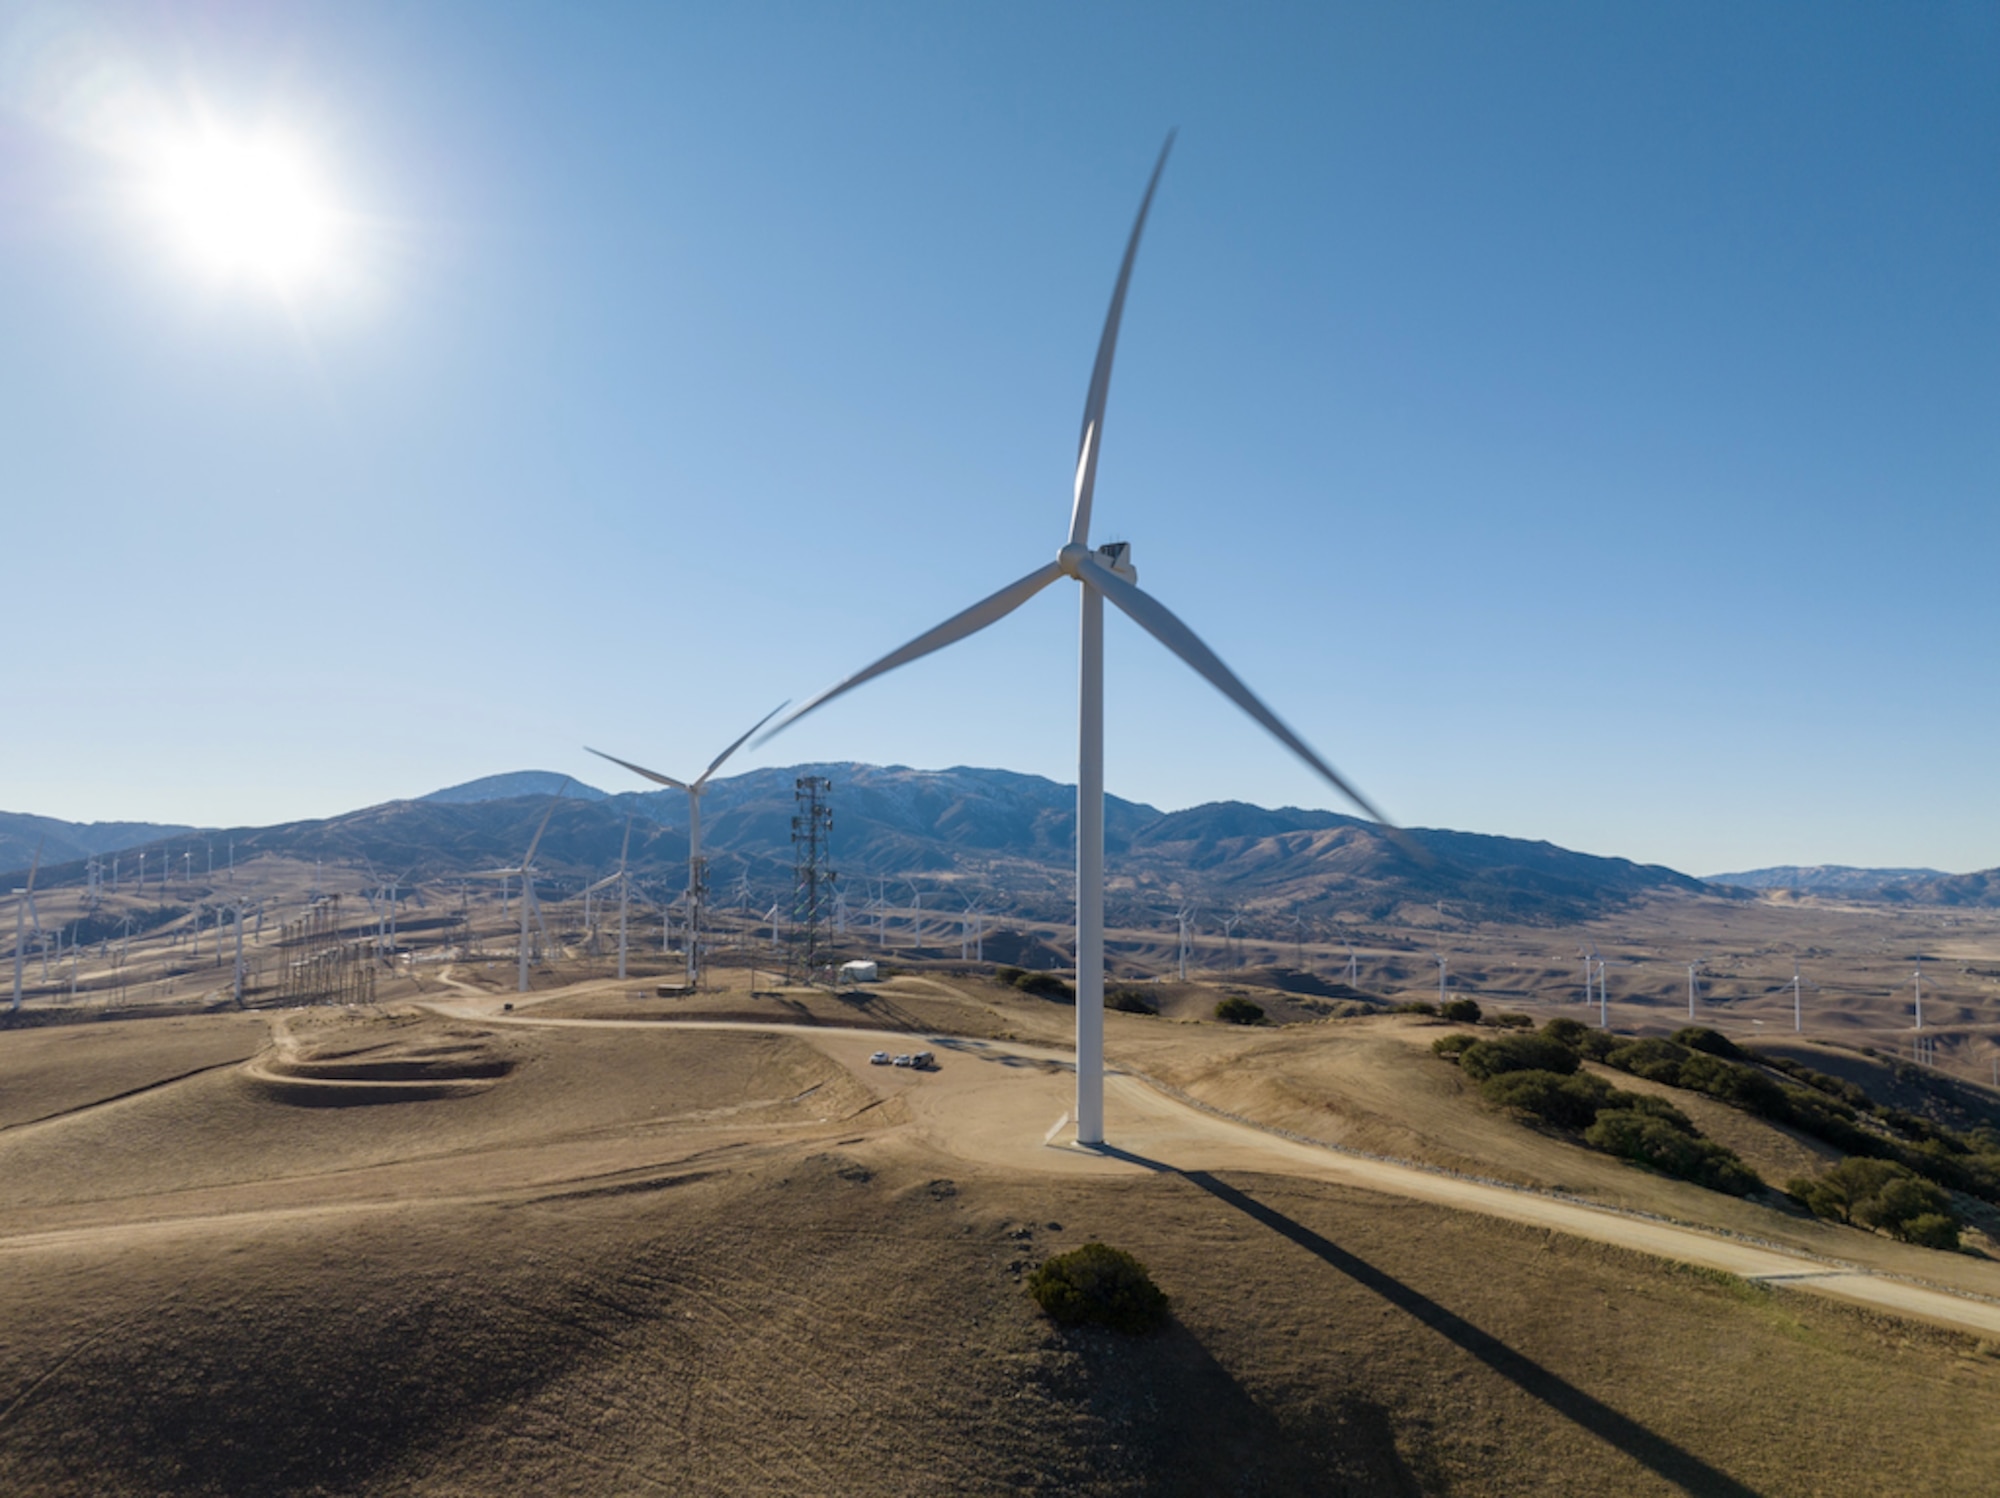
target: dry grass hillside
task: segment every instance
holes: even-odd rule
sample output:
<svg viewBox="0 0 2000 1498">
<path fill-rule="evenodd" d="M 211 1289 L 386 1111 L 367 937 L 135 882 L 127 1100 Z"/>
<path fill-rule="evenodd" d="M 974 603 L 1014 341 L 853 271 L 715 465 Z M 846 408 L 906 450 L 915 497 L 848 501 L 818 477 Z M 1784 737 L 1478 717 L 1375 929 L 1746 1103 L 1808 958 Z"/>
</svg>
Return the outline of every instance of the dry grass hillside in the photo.
<svg viewBox="0 0 2000 1498">
<path fill-rule="evenodd" d="M 1142 1493 L 1767 1494 L 1974 1493 L 1999 1455 L 2000 1337 L 1873 1310 L 1516 1220 L 1347 1184 L 1163 1095 L 1113 1089 L 1111 1157 L 1042 1145 L 1066 1098 L 1066 1007 L 968 978 L 905 977 L 864 998 L 736 986 L 677 1001 L 596 982 L 516 1004 L 439 984 L 435 1002 L 71 1025 L 0 1034 L 0 1491 L 55 1494 Z M 1652 1177 L 1496 1117 L 1427 1048 L 1440 1027 L 1396 1016 L 1257 1030 L 1113 1014 L 1112 1056 L 1217 1108 L 1280 1129 L 1575 1193 L 1825 1250 L 1824 1235 L 1867 1237 Z M 1024 1294 L 1024 1273 L 1048 1254 L 1097 1237 L 1136 1252 L 1171 1298 L 1172 1324 L 1150 1339 L 1054 1328 Z M 1879 1266 L 1944 1285 L 1994 1266 L 1876 1239 Z M 868 1051 L 922 1036 L 941 1058 L 934 1074 L 869 1066 Z M 808 1029 L 692 1028 L 804 1020 Z"/>
</svg>

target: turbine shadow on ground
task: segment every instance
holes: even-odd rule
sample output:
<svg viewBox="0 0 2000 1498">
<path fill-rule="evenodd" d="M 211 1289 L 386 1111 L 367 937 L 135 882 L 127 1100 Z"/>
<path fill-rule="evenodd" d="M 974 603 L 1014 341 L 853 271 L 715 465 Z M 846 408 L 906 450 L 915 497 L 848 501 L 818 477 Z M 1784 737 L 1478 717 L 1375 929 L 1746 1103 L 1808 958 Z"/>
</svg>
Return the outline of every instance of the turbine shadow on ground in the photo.
<svg viewBox="0 0 2000 1498">
<path fill-rule="evenodd" d="M 1697 1456 L 1619 1412 L 1388 1273 L 1206 1171 L 1189 1171 L 1104 1144 L 1096 1152 L 1160 1173 L 1178 1177 L 1290 1241 L 1448 1339 L 1525 1392 L 1634 1459 L 1661 1478 L 1703 1498 L 1760 1498 L 1756 1491 L 1710 1465 Z"/>
</svg>

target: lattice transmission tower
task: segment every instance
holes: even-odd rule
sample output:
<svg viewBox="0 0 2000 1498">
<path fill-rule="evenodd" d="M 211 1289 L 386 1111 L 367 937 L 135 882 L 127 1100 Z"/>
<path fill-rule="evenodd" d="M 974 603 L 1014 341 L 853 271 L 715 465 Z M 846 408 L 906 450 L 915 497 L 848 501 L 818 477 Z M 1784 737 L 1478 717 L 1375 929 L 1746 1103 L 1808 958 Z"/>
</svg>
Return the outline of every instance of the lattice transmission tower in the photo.
<svg viewBox="0 0 2000 1498">
<path fill-rule="evenodd" d="M 794 894 L 788 967 L 794 980 L 811 983 L 830 960 L 829 941 L 836 877 L 832 864 L 831 833 L 833 822 L 830 779 L 808 775 L 796 779 L 792 839 L 794 854 Z"/>
</svg>

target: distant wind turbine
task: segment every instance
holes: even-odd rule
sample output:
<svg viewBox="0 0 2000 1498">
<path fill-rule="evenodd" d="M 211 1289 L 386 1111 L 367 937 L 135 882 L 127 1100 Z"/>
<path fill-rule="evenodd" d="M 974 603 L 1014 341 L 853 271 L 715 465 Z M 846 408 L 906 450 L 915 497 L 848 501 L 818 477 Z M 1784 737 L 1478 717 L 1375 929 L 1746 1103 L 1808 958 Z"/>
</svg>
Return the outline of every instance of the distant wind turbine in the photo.
<svg viewBox="0 0 2000 1498">
<path fill-rule="evenodd" d="M 1104 724 L 1103 603 L 1108 600 L 1200 674 L 1356 807 L 1381 824 L 1388 820 L 1276 715 L 1174 614 L 1138 587 L 1129 544 L 1113 541 L 1093 549 L 1089 539 L 1095 483 L 1114 356 L 1124 303 L 1146 219 L 1174 138 L 1169 134 L 1146 189 L 1120 267 L 1089 383 L 1075 467 L 1072 512 L 1066 540 L 1053 559 L 806 702 L 763 735 L 766 740 L 820 707 L 878 676 L 964 639 L 1011 613 L 1051 584 L 1066 577 L 1079 584 L 1081 607 L 1079 644 L 1076 923 L 1076 1141 L 1088 1147 L 1103 1144 L 1104 830 L 1103 741 Z"/>
<path fill-rule="evenodd" d="M 518 950 L 518 992 L 529 992 L 529 972 L 532 941 L 532 927 L 540 927 L 540 913 L 533 886 L 533 860 L 557 805 L 563 797 L 570 782 L 567 777 L 553 796 L 519 866 L 514 868 L 490 871 L 481 877 L 519 878 L 521 882 L 519 943 Z"/>
<path fill-rule="evenodd" d="M 587 900 L 598 891 L 617 885 L 619 893 L 618 944 L 618 980 L 626 980 L 627 973 L 629 889 L 628 856 L 632 818 L 628 814 L 618 872 L 588 887 L 585 892 Z"/>
<path fill-rule="evenodd" d="M 21 1007 L 23 994 L 24 932 L 24 915 L 33 909 L 33 891 L 45 839 L 38 842 L 25 889 L 16 891 L 21 897 L 16 906 L 16 924 L 13 961 L 11 1013 L 18 1013 Z M 35 924 L 39 930 L 38 917 Z"/>
<path fill-rule="evenodd" d="M 692 781 L 683 781 L 594 749 L 587 750 L 661 786 L 686 791 L 689 805 L 687 938 L 685 945 L 687 987 L 693 988 L 699 981 L 699 952 L 704 881 L 701 847 L 701 798 L 715 772 L 786 704 L 781 703 L 713 759 L 705 770 Z"/>
</svg>

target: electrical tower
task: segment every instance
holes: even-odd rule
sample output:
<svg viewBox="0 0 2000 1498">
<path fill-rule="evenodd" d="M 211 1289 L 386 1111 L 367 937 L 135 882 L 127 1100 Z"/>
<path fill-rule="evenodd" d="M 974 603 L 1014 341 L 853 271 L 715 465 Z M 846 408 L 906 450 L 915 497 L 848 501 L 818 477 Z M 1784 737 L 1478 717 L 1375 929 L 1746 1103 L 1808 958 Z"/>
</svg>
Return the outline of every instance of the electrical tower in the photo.
<svg viewBox="0 0 2000 1498">
<path fill-rule="evenodd" d="M 791 822 L 795 865 L 793 914 L 788 965 L 795 980 L 810 983 L 829 959 L 828 947 L 836 876 L 832 867 L 830 837 L 832 825 L 831 782 L 823 777 L 803 776 L 795 781 L 795 814 Z"/>
</svg>

